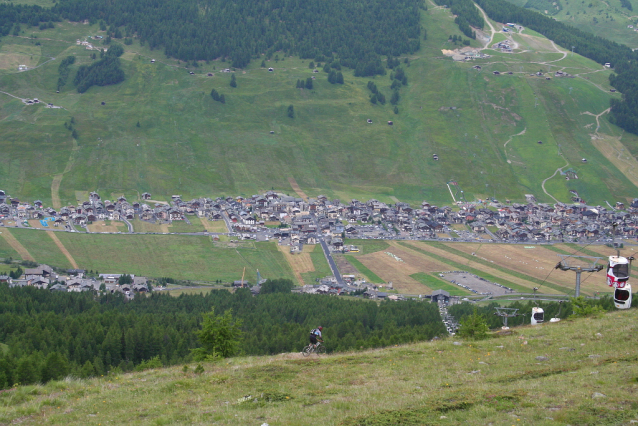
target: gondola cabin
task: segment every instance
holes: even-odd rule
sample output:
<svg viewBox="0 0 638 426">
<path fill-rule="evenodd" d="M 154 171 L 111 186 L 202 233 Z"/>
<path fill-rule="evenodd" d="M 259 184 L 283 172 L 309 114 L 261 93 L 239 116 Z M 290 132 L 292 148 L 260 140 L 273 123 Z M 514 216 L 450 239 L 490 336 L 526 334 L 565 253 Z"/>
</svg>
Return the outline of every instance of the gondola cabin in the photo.
<svg viewBox="0 0 638 426">
<path fill-rule="evenodd" d="M 534 307 L 532 308 L 531 321 L 531 325 L 535 325 L 540 324 L 544 322 L 544 311 L 542 308 L 538 307 Z"/>
<path fill-rule="evenodd" d="M 614 288 L 623 288 L 626 284 L 629 278 L 630 270 L 630 259 L 620 256 L 609 256 L 607 270 L 607 285 Z"/>
<path fill-rule="evenodd" d="M 631 285 L 627 283 L 621 288 L 615 288 L 614 295 L 614 304 L 617 309 L 630 309 L 632 302 Z"/>
</svg>

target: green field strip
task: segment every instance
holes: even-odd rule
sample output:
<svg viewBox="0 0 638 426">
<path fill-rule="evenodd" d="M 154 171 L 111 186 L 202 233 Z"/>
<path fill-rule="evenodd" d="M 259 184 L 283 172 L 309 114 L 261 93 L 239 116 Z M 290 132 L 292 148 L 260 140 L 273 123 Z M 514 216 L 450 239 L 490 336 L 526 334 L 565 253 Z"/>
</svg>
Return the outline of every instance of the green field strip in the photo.
<svg viewBox="0 0 638 426">
<path fill-rule="evenodd" d="M 314 268 L 316 274 L 320 274 L 322 278 L 323 277 L 332 275 L 332 272 L 323 252 L 321 246 L 317 244 L 312 252 L 310 252 L 310 257 L 313 263 Z"/>
<path fill-rule="evenodd" d="M 567 255 L 571 255 L 573 254 L 569 252 L 559 248 L 552 245 L 544 245 L 543 247 L 551 251 L 553 251 L 559 254 Z M 557 255 L 557 264 L 559 259 Z"/>
<path fill-rule="evenodd" d="M 344 258 L 362 274 L 366 276 L 371 282 L 376 283 L 385 283 L 385 281 L 378 276 L 368 268 L 352 255 L 344 255 Z"/>
<path fill-rule="evenodd" d="M 358 255 L 368 254 L 377 252 L 385 250 L 389 248 L 389 244 L 383 240 L 376 240 L 354 239 L 344 239 L 344 245 L 353 245 L 359 247 L 361 251 Z"/>
<path fill-rule="evenodd" d="M 40 231 L 25 229 L 12 229 L 11 231 L 14 237 L 24 246 L 37 262 L 48 264 L 52 266 L 64 268 L 71 268 L 72 266 L 66 257 L 56 245 L 54 241 L 49 237 L 45 231 Z M 71 234 L 66 232 L 56 232 L 56 236 L 60 237 L 65 234 Z M 79 237 L 82 234 L 73 234 Z"/>
<path fill-rule="evenodd" d="M 507 269 L 490 262 L 482 259 L 477 256 L 473 256 L 464 252 L 443 244 L 435 242 L 431 243 L 428 242 L 429 245 L 462 257 L 466 259 L 503 272 L 515 277 L 540 285 L 544 285 L 555 290 L 563 292 L 567 290 L 565 287 L 542 280 L 517 271 Z"/>
<path fill-rule="evenodd" d="M 506 286 L 514 290 L 524 293 L 528 293 L 530 289 L 520 285 L 495 276 L 483 271 L 456 262 L 444 257 L 424 250 L 403 242 L 399 242 L 399 244 L 405 247 L 416 251 L 423 255 L 439 261 L 443 263 L 451 266 L 456 270 L 462 270 L 484 278 L 489 281 L 498 283 Z"/>
<path fill-rule="evenodd" d="M 451 295 L 456 296 L 460 296 L 473 295 L 473 293 L 469 291 L 454 285 L 431 274 L 421 272 L 410 275 L 410 277 L 429 287 L 433 291 L 437 289 L 447 291 Z"/>
</svg>

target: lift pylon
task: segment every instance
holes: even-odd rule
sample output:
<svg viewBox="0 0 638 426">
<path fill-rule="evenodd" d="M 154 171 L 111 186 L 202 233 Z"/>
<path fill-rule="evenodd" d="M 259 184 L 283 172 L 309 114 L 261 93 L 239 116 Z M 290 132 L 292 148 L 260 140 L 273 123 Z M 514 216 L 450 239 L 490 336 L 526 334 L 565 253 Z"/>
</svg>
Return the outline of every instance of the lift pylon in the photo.
<svg viewBox="0 0 638 426">
<path fill-rule="evenodd" d="M 597 265 L 598 261 L 602 259 L 601 257 L 580 256 L 562 255 L 557 255 L 562 258 L 555 267 L 555 269 L 560 269 L 564 271 L 572 271 L 576 272 L 575 297 L 580 297 L 580 292 L 581 276 L 582 272 L 597 272 L 603 269 L 604 265 Z"/>
</svg>

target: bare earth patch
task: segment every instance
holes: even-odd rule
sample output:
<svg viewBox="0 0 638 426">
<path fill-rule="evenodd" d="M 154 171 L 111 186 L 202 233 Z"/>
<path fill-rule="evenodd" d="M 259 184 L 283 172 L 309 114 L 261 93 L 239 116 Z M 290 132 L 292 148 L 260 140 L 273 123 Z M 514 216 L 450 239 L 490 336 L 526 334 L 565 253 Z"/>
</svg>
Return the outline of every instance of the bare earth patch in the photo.
<svg viewBox="0 0 638 426">
<path fill-rule="evenodd" d="M 547 277 L 548 282 L 565 287 L 566 293 L 575 287 L 575 278 L 573 273 L 568 273 L 553 269 L 560 259 L 557 253 L 544 247 L 531 244 L 527 246 L 519 245 L 513 245 L 487 244 L 483 245 L 469 244 L 454 244 L 453 248 L 470 254 L 475 253 L 478 258 L 492 262 L 498 266 L 522 273 L 543 280 Z M 583 285 L 582 290 L 588 293 L 598 291 L 609 291 L 601 274 L 598 280 L 595 275 L 584 283 L 585 275 L 583 275 Z M 573 252 L 576 251 L 566 246 L 565 251 Z M 543 288 L 543 292 L 547 292 L 548 288 Z M 533 249 L 524 247 L 536 247 Z"/>
<path fill-rule="evenodd" d="M 304 201 L 308 201 L 308 196 L 303 192 L 293 177 L 289 177 L 288 180 L 292 188 L 298 196 L 302 198 Z"/>
<path fill-rule="evenodd" d="M 74 269 L 79 269 L 78 265 L 68 250 L 64 246 L 58 238 L 53 231 L 47 231 L 48 236 L 49 235 L 56 245 L 69 261 L 71 265 Z"/>
<path fill-rule="evenodd" d="M 427 252 L 441 256 L 462 265 L 466 265 L 472 268 L 483 271 L 494 276 L 528 288 L 531 290 L 535 285 L 535 284 L 524 279 L 516 277 L 497 269 L 499 265 L 497 264 L 492 268 L 479 263 L 434 247 L 428 244 L 418 242 L 406 241 L 407 244 L 411 245 Z M 556 290 L 549 288 L 545 288 L 544 293 L 559 293 Z M 446 266 L 446 271 L 454 268 L 450 266 Z M 456 248 L 456 243 L 453 247 Z M 509 269 L 514 269 L 510 267 Z"/>
<path fill-rule="evenodd" d="M 205 227 L 208 232 L 215 233 L 227 233 L 228 231 L 226 224 L 224 220 L 209 221 L 208 219 L 204 218 L 200 218 L 201 223 Z"/>
<path fill-rule="evenodd" d="M 387 250 L 356 257 L 359 261 L 385 281 L 393 283 L 393 287 L 401 293 L 410 294 L 422 294 L 431 292 L 431 289 L 409 276 L 419 272 L 428 272 L 448 270 L 450 268 L 441 263 L 422 255 L 399 246 L 394 242 L 390 242 L 390 246 Z M 393 257 L 384 252 L 388 251 L 399 258 L 404 262 L 399 262 Z"/>
<path fill-rule="evenodd" d="M 90 232 L 97 232 L 95 233 L 104 232 L 118 232 L 125 228 L 121 228 L 118 226 L 124 226 L 124 224 L 119 222 L 109 221 L 111 222 L 107 225 L 105 221 L 97 221 L 87 226 Z"/>
<path fill-rule="evenodd" d="M 304 245 L 303 253 L 291 254 L 289 246 L 284 246 L 278 245 L 278 249 L 284 256 L 291 268 L 295 276 L 300 284 L 305 284 L 301 275 L 303 273 L 316 271 L 309 253 L 313 252 L 315 248 L 314 244 L 313 246 Z"/>
</svg>

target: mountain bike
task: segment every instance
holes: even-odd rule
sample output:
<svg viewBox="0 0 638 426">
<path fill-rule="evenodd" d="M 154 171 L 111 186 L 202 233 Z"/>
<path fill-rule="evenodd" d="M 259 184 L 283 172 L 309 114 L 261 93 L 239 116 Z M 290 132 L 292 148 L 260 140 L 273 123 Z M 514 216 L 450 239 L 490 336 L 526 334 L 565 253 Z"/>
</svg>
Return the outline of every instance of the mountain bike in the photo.
<svg viewBox="0 0 638 426">
<path fill-rule="evenodd" d="M 307 357 L 308 356 L 312 353 L 323 354 L 325 354 L 326 350 L 325 346 L 320 343 L 322 342 L 318 342 L 316 346 L 316 348 L 314 345 L 310 344 L 303 348 L 302 352 L 303 356 Z"/>
</svg>

